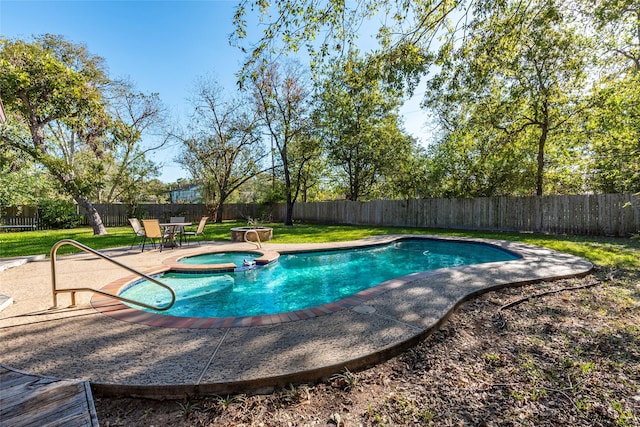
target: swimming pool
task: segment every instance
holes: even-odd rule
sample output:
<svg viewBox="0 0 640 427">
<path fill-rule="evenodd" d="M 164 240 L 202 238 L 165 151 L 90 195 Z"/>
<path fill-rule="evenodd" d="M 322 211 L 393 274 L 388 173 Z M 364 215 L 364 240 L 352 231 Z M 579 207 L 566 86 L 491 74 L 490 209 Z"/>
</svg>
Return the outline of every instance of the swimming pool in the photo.
<svg viewBox="0 0 640 427">
<path fill-rule="evenodd" d="M 180 263 L 193 265 L 212 264 L 220 264 L 231 263 L 238 267 L 242 267 L 246 260 L 250 262 L 263 255 L 261 253 L 234 251 L 229 252 L 209 253 L 181 258 L 177 261 Z"/>
<path fill-rule="evenodd" d="M 384 245 L 338 250 L 282 254 L 278 261 L 259 268 L 244 271 L 217 273 L 213 272 L 201 273 L 170 272 L 162 275 L 161 280 L 173 288 L 178 298 L 173 307 L 161 314 L 182 317 L 211 318 L 257 316 L 296 311 L 331 303 L 392 279 L 419 272 L 466 265 L 520 259 L 518 255 L 494 246 L 478 243 L 417 238 L 408 238 Z M 131 299 L 159 305 L 167 304 L 169 294 L 146 280 L 139 280 L 126 287 L 120 295 Z"/>
</svg>

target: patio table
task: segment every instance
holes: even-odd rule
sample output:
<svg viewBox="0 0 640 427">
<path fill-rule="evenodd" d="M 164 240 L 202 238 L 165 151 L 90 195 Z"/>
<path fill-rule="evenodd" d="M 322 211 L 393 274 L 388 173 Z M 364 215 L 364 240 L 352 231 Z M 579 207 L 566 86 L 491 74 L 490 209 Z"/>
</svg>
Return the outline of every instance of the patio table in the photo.
<svg viewBox="0 0 640 427">
<path fill-rule="evenodd" d="M 160 223 L 159 225 L 164 228 L 164 232 L 171 236 L 171 242 L 168 244 L 164 245 L 168 247 L 182 246 L 182 235 L 178 243 L 176 240 L 176 235 L 180 227 L 191 226 L 193 222 L 170 222 L 168 223 Z"/>
</svg>

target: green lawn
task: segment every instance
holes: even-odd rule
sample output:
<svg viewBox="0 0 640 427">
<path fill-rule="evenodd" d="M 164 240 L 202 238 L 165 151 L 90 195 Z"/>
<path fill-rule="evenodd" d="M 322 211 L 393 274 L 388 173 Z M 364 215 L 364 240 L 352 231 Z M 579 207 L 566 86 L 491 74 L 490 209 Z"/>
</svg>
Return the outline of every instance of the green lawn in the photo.
<svg viewBox="0 0 640 427">
<path fill-rule="evenodd" d="M 633 239 L 572 236 L 561 236 L 527 233 L 506 233 L 387 227 L 299 224 L 292 227 L 286 227 L 281 224 L 268 224 L 274 228 L 274 243 L 304 243 L 354 240 L 378 235 L 393 234 L 424 234 L 497 239 L 515 241 L 543 246 L 584 257 L 601 266 L 640 269 L 640 241 Z M 108 236 L 93 236 L 90 228 L 80 228 L 68 230 L 57 230 L 10 232 L 0 233 L 0 258 L 44 254 L 48 255 L 53 244 L 62 239 L 72 239 L 96 249 L 101 249 L 128 246 L 132 243 L 133 233 L 131 227 L 116 227 L 108 229 Z M 207 240 L 230 241 L 230 227 L 245 226 L 245 222 L 232 221 L 219 224 L 207 224 L 205 234 Z M 64 246 L 59 249 L 58 254 L 73 252 L 77 250 L 70 246 Z"/>
</svg>

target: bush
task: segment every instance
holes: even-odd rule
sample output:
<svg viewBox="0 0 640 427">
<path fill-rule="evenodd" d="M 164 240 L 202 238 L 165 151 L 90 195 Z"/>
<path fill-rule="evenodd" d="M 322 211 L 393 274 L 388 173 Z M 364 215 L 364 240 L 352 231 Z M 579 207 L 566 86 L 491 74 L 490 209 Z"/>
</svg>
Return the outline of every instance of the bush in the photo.
<svg viewBox="0 0 640 427">
<path fill-rule="evenodd" d="M 77 209 L 75 203 L 66 200 L 54 199 L 47 199 L 39 203 L 39 211 L 41 224 L 44 228 L 61 229 L 71 229 L 81 224 L 82 216 L 77 213 Z"/>
</svg>

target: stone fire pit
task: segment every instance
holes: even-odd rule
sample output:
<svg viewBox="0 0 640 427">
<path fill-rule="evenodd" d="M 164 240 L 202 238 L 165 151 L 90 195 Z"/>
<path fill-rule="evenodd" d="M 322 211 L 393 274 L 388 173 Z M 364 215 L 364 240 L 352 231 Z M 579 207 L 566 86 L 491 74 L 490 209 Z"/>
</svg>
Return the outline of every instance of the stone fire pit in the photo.
<svg viewBox="0 0 640 427">
<path fill-rule="evenodd" d="M 253 231 L 257 232 L 259 236 L 260 242 L 268 241 L 272 239 L 273 231 L 272 227 L 252 226 L 248 226 L 244 227 L 236 227 L 231 229 L 231 242 L 245 242 L 245 233 L 247 240 L 255 242 L 257 240 L 256 235 Z M 252 230 L 252 232 L 246 234 L 246 232 Z"/>
</svg>

